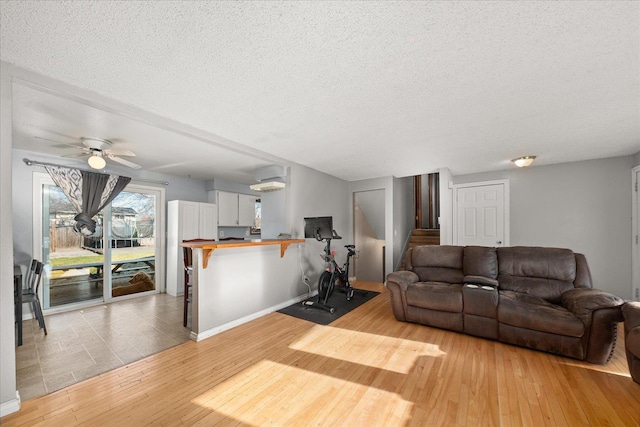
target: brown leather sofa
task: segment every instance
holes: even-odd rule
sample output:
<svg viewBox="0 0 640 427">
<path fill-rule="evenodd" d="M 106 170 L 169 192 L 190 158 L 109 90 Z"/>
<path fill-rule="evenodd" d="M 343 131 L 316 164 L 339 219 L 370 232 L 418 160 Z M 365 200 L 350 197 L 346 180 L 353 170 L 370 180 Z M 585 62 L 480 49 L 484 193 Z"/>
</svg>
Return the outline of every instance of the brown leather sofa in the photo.
<svg viewBox="0 0 640 427">
<path fill-rule="evenodd" d="M 622 308 L 624 319 L 625 341 L 625 347 L 628 364 L 632 379 L 636 382 L 640 384 L 640 302 L 626 302 Z"/>
<path fill-rule="evenodd" d="M 532 247 L 509 247 L 499 248 L 468 246 L 418 246 L 407 251 L 404 271 L 393 272 L 387 276 L 386 285 L 390 292 L 393 313 L 398 320 L 412 322 L 465 333 L 599 364 L 607 363 L 614 351 L 617 334 L 617 323 L 623 320 L 621 309 L 624 301 L 615 295 L 593 288 L 590 272 L 584 255 L 575 253 L 568 249 Z"/>
</svg>

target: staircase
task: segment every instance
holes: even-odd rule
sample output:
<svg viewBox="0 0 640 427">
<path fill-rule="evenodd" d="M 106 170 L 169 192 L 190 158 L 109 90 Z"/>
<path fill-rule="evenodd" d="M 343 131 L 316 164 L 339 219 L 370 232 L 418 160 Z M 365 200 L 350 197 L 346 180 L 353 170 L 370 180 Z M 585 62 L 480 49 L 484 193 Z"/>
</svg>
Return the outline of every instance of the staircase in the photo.
<svg viewBox="0 0 640 427">
<path fill-rule="evenodd" d="M 417 246 L 434 245 L 440 245 L 440 229 L 414 229 L 412 233 L 406 248 L 405 247 L 405 252 L 402 256 L 402 261 L 400 269 L 403 270 L 405 265 L 406 252 L 410 248 Z"/>
</svg>

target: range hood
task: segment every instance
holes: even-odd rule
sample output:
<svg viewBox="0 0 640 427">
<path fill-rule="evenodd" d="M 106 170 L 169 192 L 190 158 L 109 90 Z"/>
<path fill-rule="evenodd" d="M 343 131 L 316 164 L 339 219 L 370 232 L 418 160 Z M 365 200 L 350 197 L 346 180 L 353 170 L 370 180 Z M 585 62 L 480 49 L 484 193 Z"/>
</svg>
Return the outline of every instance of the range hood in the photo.
<svg viewBox="0 0 640 427">
<path fill-rule="evenodd" d="M 282 166 L 278 165 L 270 165 L 256 170 L 256 176 L 257 184 L 250 185 L 250 189 L 254 191 L 265 192 L 276 191 L 285 188 L 286 169 Z"/>
</svg>

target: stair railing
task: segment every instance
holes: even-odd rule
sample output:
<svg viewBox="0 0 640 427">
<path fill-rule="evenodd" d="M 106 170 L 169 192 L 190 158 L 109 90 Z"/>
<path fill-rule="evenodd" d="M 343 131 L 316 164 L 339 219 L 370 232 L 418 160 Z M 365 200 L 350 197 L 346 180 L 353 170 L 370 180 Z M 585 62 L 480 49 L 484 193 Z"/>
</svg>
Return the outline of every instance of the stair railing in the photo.
<svg viewBox="0 0 640 427">
<path fill-rule="evenodd" d="M 399 270 L 406 255 L 406 251 L 408 247 L 414 229 L 413 229 L 409 231 L 401 252 L 401 256 L 397 262 L 394 271 L 398 271 Z"/>
</svg>

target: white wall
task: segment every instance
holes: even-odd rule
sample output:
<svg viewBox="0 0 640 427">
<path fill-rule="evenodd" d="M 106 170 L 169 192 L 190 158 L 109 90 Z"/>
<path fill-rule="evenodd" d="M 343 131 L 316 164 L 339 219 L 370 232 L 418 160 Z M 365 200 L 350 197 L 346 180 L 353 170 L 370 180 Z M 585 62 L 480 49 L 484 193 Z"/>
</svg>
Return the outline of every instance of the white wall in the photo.
<svg viewBox="0 0 640 427">
<path fill-rule="evenodd" d="M 0 65 L 0 416 L 19 410 L 19 403 L 16 385 L 15 338 L 13 300 L 13 253 L 12 238 L 13 223 L 11 189 L 12 191 L 12 162 L 11 158 L 12 136 L 12 126 L 11 75 L 3 61 Z"/>
<path fill-rule="evenodd" d="M 374 237 L 379 240 L 384 240 L 385 236 L 385 220 L 384 209 L 380 209 L 384 206 L 384 190 L 369 190 L 355 193 L 356 203 L 360 208 L 360 210 L 370 226 Z"/>
<path fill-rule="evenodd" d="M 257 193 L 250 189 L 250 185 L 239 183 L 233 182 L 218 178 L 219 179 L 210 180 L 206 181 L 205 184 L 206 190 L 209 191 L 209 203 L 216 203 L 216 195 L 215 191 L 223 191 L 242 194 L 251 194 L 255 195 Z"/>
<path fill-rule="evenodd" d="M 287 223 L 286 227 L 291 233 L 293 238 L 304 238 L 304 217 L 332 216 L 334 228 L 344 239 L 332 241 L 332 247 L 337 253 L 337 258 L 341 263 L 346 255 L 344 245 L 353 243 L 353 234 L 351 226 L 351 212 L 349 200 L 348 183 L 340 179 L 300 165 L 293 165 L 290 170 L 289 183 L 285 189 L 288 203 L 287 210 Z M 320 255 L 323 251 L 324 243 L 311 239 L 306 239 L 301 251 L 301 267 L 311 279 L 312 289 L 316 289 L 317 281 L 324 265 Z M 308 290 L 301 282 L 301 290 Z"/>
<path fill-rule="evenodd" d="M 516 168 L 497 172 L 457 176 L 452 177 L 455 184 L 503 179 L 510 180 L 511 245 L 565 247 L 585 254 L 590 267 L 595 287 L 608 291 L 626 299 L 631 299 L 631 243 L 631 203 L 632 199 L 631 170 L 634 164 L 634 155 L 544 166 L 535 166 L 520 169 Z"/>
<path fill-rule="evenodd" d="M 266 239 L 270 239 L 277 238 L 280 233 L 290 233 L 287 223 L 287 191 L 283 190 L 267 192 L 261 194 L 261 204 L 262 220 L 261 229 L 261 238 Z M 290 186 L 290 180 L 287 176 L 287 186 Z"/>
<path fill-rule="evenodd" d="M 449 185 L 453 178 L 448 168 L 442 168 L 438 170 L 439 176 L 440 213 L 439 221 L 440 225 L 440 245 L 451 245 L 453 241 L 453 195 L 452 190 Z"/>
<path fill-rule="evenodd" d="M 394 268 L 399 265 L 409 233 L 414 229 L 415 223 L 414 190 L 413 177 L 406 177 L 404 178 L 393 178 L 393 185 L 394 190 L 393 197 L 393 224 L 394 228 L 393 233 L 393 241 L 391 245 L 393 249 L 393 264 Z M 393 270 L 386 269 L 386 274 L 390 274 Z M 389 250 L 389 244 L 386 249 Z"/>
</svg>

